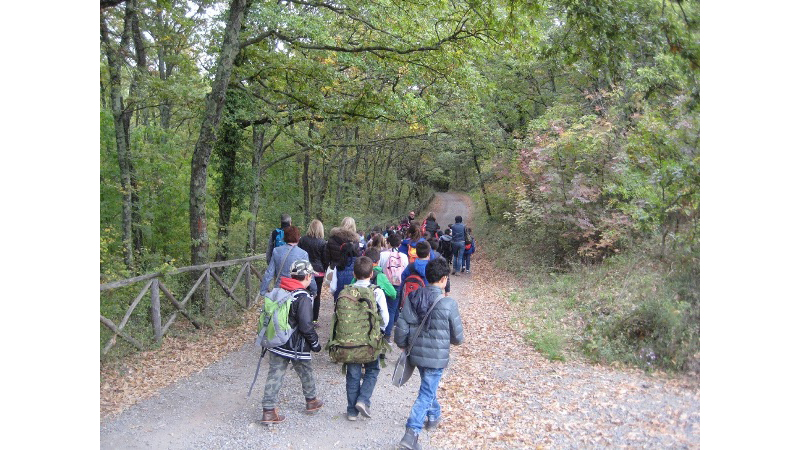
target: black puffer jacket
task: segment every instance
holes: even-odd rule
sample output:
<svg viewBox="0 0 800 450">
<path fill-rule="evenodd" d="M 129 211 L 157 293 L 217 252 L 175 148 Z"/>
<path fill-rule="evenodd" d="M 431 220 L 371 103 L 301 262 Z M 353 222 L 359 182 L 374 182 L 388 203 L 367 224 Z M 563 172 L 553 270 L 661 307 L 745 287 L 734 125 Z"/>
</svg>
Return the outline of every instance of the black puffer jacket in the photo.
<svg viewBox="0 0 800 450">
<path fill-rule="evenodd" d="M 305 235 L 300 240 L 298 244 L 299 247 L 307 252 L 311 263 L 315 271 L 324 273 L 328 265 L 325 255 L 326 242 L 324 239 L 311 237 L 312 236 Z"/>
<path fill-rule="evenodd" d="M 440 228 L 440 227 L 436 222 L 435 220 L 427 219 L 426 222 L 425 227 L 425 231 L 431 235 L 432 236 L 434 236 Z"/>
<path fill-rule="evenodd" d="M 342 252 L 347 253 L 347 248 L 344 244 L 349 242 L 355 244 L 355 248 L 358 248 L 360 238 L 357 233 L 338 227 L 334 227 L 331 232 L 325 248 L 325 259 L 330 267 L 342 264 L 342 268 L 346 263 L 346 258 L 342 258 Z"/>
<path fill-rule="evenodd" d="M 299 289 L 291 292 L 294 299 L 290 307 L 288 320 L 291 327 L 295 328 L 295 332 L 292 334 L 287 342 L 281 346 L 269 349 L 269 351 L 283 357 L 294 359 L 311 359 L 311 353 L 312 349 L 319 351 L 320 345 L 318 336 L 312 324 L 313 312 L 313 301 L 306 290 Z"/>
</svg>

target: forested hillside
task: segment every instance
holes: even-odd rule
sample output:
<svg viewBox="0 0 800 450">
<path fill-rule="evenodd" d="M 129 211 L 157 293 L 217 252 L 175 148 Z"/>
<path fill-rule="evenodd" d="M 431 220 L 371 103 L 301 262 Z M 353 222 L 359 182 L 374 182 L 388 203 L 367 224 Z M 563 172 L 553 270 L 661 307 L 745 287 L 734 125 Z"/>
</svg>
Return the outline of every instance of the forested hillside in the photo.
<svg viewBox="0 0 800 450">
<path fill-rule="evenodd" d="M 359 0 L 258 2 L 254 1 L 104 0 L 100 4 L 101 283 L 174 266 L 229 259 L 262 252 L 280 213 L 289 212 L 302 229 L 315 217 L 329 229 L 349 214 L 365 229 L 403 214 L 441 190 L 474 191 L 485 224 L 483 240 L 503 235 L 503 249 L 541 274 L 569 272 L 577 267 L 596 267 L 615 255 L 642 255 L 660 276 L 648 280 L 677 287 L 658 296 L 669 300 L 652 307 L 644 319 L 620 310 L 622 323 L 596 339 L 660 340 L 651 333 L 662 321 L 676 320 L 688 334 L 671 340 L 699 342 L 699 264 L 700 94 L 699 1 L 680 0 L 418 1 Z M 597 305 L 591 314 L 607 315 L 608 305 Z M 607 294 L 611 304 L 628 294 Z M 583 343 L 590 354 L 597 340 Z M 666 366 L 686 368 L 683 359 Z"/>
</svg>

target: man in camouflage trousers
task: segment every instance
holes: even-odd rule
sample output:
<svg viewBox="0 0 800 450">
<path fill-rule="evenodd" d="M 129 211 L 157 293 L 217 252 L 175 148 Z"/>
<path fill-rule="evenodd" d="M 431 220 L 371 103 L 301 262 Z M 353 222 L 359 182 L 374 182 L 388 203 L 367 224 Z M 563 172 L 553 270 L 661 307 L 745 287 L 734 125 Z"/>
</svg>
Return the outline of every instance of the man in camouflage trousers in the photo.
<svg viewBox="0 0 800 450">
<path fill-rule="evenodd" d="M 306 289 L 313 280 L 315 271 L 308 260 L 298 260 L 293 263 L 290 270 L 290 277 L 281 277 L 280 287 L 291 292 L 292 298 L 288 318 L 290 326 L 295 329 L 287 342 L 279 347 L 269 348 L 270 358 L 270 367 L 262 401 L 263 413 L 260 423 L 265 424 L 279 423 L 285 420 L 285 416 L 279 415 L 275 404 L 285 373 L 290 362 L 300 378 L 306 403 L 306 412 L 311 413 L 318 411 L 323 405 L 323 401 L 316 397 L 315 381 L 311 364 L 311 351 L 318 353 L 321 349 L 316 331 L 312 325 L 313 311 L 313 300 Z"/>
</svg>

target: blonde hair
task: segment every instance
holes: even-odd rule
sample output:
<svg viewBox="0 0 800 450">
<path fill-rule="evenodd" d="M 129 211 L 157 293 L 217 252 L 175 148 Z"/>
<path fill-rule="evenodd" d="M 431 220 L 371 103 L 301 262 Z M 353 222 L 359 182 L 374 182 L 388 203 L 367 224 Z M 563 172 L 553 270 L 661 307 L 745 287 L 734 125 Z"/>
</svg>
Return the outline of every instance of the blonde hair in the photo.
<svg viewBox="0 0 800 450">
<path fill-rule="evenodd" d="M 324 228 L 322 223 L 319 219 L 315 219 L 310 222 L 307 231 L 307 235 L 314 238 L 320 238 L 320 239 L 324 238 Z"/>
<path fill-rule="evenodd" d="M 352 232 L 357 234 L 358 233 L 355 221 L 352 217 L 344 217 L 341 222 L 341 228 L 352 231 Z"/>
</svg>

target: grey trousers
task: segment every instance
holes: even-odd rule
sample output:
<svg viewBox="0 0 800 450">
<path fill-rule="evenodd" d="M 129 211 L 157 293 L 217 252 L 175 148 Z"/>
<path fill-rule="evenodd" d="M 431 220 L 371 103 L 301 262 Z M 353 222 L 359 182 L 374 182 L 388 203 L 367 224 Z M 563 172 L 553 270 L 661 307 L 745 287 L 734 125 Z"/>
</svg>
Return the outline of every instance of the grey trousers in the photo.
<svg viewBox="0 0 800 450">
<path fill-rule="evenodd" d="M 316 398 L 316 393 L 315 382 L 312 368 L 310 360 L 293 360 L 279 356 L 271 352 L 267 352 L 270 358 L 270 366 L 264 391 L 262 402 L 263 409 L 274 409 L 278 393 L 288 366 L 290 362 L 300 378 L 304 397 L 307 399 Z"/>
</svg>

